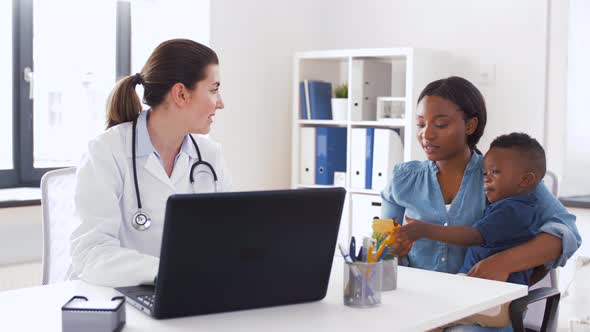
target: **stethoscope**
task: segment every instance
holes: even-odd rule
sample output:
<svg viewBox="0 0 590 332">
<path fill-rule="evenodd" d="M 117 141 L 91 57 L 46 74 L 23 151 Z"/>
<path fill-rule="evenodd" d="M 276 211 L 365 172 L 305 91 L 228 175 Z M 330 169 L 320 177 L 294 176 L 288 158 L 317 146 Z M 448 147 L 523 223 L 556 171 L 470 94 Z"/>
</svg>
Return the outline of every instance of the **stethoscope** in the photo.
<svg viewBox="0 0 590 332">
<path fill-rule="evenodd" d="M 146 213 L 142 211 L 142 205 L 141 201 L 137 175 L 136 156 L 136 131 L 137 119 L 133 120 L 132 133 L 132 150 L 133 170 L 134 182 L 137 200 L 138 210 L 133 216 L 132 221 L 132 225 L 136 230 L 141 231 L 148 229 L 151 224 L 151 218 Z M 203 165 L 209 168 L 213 176 L 215 191 L 217 191 L 217 184 L 218 178 L 212 165 L 202 159 L 199 148 L 195 140 L 191 134 L 188 134 L 196 150 L 198 159 L 191 167 L 189 179 L 191 184 L 194 184 L 193 170 L 199 165 Z"/>
</svg>

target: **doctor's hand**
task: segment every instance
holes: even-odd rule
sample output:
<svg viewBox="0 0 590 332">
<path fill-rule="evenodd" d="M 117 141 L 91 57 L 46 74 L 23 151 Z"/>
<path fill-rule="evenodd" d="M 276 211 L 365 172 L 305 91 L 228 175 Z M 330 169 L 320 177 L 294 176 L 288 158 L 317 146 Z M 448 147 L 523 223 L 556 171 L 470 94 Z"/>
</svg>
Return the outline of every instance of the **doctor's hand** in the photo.
<svg viewBox="0 0 590 332">
<path fill-rule="evenodd" d="M 506 282 L 509 276 L 510 272 L 506 267 L 502 265 L 500 261 L 496 259 L 495 260 L 493 255 L 489 257 L 480 261 L 471 268 L 467 275 L 473 277 L 481 278 L 485 279 L 501 281 Z"/>
</svg>

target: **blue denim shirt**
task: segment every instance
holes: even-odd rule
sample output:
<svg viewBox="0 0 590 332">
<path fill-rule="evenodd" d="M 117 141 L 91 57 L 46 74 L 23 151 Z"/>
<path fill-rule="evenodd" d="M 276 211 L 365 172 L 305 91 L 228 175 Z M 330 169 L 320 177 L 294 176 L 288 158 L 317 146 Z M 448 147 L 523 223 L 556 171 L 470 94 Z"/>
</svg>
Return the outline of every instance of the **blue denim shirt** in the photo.
<svg viewBox="0 0 590 332">
<path fill-rule="evenodd" d="M 529 241 L 538 234 L 538 230 L 542 224 L 539 212 L 538 200 L 532 192 L 527 194 L 510 196 L 488 205 L 484 212 L 484 216 L 475 223 L 474 227 L 478 229 L 483 239 L 483 245 L 469 247 L 462 267 L 459 272 L 462 273 L 468 273 L 472 267 L 480 261 L 499 252 Z M 524 271 L 514 272 L 510 274 L 507 280 L 508 282 L 529 285 L 530 277 L 534 269 L 529 269 Z"/>
<path fill-rule="evenodd" d="M 447 211 L 437 178 L 438 168 L 434 161 L 412 161 L 397 165 L 394 169 L 392 180 L 382 192 L 382 217 L 403 220 L 404 213 L 412 218 L 441 225 L 473 226 L 483 215 L 486 205 L 483 184 L 483 156 L 474 153 L 466 168 L 459 191 Z M 575 216 L 567 212 L 565 208 L 547 189 L 541 182 L 533 192 L 538 200 L 542 224 L 539 231 L 549 233 L 562 239 L 562 254 L 558 259 L 545 264 L 547 268 L 554 268 L 558 266 L 564 266 L 567 260 L 581 246 L 581 238 L 575 225 Z M 408 255 L 399 262 L 408 266 L 442 272 L 457 273 L 463 264 L 467 248 L 425 239 L 415 241 Z"/>
</svg>

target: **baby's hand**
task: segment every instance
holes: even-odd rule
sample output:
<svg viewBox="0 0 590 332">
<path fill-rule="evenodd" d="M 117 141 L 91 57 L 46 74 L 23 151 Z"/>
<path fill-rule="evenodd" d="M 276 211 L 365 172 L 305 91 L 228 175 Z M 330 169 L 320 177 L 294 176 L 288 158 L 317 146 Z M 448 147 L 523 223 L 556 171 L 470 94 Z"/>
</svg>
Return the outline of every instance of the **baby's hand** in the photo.
<svg viewBox="0 0 590 332">
<path fill-rule="evenodd" d="M 427 230 L 429 224 L 418 220 L 412 219 L 406 216 L 405 218 L 408 224 L 404 225 L 398 230 L 397 235 L 400 241 L 408 241 L 412 242 L 421 238 L 426 237 Z"/>
</svg>

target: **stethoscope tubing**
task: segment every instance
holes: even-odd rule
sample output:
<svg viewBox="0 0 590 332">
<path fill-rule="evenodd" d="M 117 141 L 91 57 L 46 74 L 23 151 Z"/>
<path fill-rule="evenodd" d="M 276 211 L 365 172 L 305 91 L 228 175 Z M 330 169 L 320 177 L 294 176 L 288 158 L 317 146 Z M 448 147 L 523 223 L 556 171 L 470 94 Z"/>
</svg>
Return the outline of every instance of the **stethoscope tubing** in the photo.
<svg viewBox="0 0 590 332">
<path fill-rule="evenodd" d="M 138 230 L 144 230 L 150 227 L 151 219 L 142 210 L 142 206 L 137 173 L 136 152 L 136 136 L 137 118 L 133 121 L 132 128 L 132 160 L 134 184 L 138 209 L 138 212 L 133 216 L 132 225 Z M 203 160 L 197 143 L 192 135 L 188 134 L 195 148 L 197 155 L 197 161 L 191 166 L 189 179 L 191 184 L 194 184 L 194 178 L 193 173 L 195 168 L 200 165 L 203 165 L 209 168 L 213 176 L 215 189 L 217 192 L 217 184 L 218 178 L 214 168 L 211 164 Z M 139 222 L 140 220 L 144 222 Z"/>
</svg>

